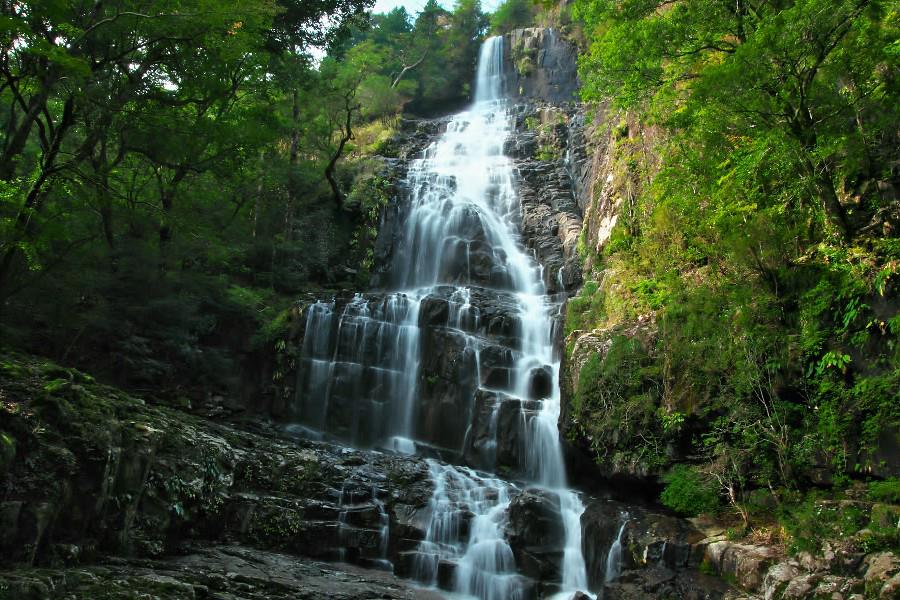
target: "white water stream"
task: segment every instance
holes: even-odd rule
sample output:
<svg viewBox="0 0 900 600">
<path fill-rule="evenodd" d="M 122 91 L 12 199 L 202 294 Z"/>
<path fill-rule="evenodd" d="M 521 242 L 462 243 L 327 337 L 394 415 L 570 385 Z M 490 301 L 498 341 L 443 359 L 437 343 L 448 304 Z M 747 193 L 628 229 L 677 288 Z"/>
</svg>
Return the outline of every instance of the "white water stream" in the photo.
<svg viewBox="0 0 900 600">
<path fill-rule="evenodd" d="M 303 398 L 303 420 L 310 427 L 324 432 L 328 415 L 331 432 L 358 445 L 377 445 L 408 453 L 416 452 L 417 390 L 421 358 L 419 317 L 424 298 L 444 291 L 450 305 L 447 328 L 465 337 L 465 350 L 475 353 L 474 370 L 481 371 L 480 352 L 485 342 L 475 334 L 464 333 L 479 329 L 479 312 L 469 304 L 472 287 L 509 297 L 517 327 L 508 380 L 492 409 L 490 432 L 495 437 L 501 403 L 519 403 L 519 468 L 525 485 L 557 499 L 565 538 L 556 598 L 569 598 L 577 591 L 587 592 L 586 566 L 581 547 L 581 516 L 585 508 L 577 495 L 568 489 L 557 424 L 560 412 L 559 358 L 554 350 L 553 328 L 560 304 L 547 295 L 539 263 L 524 249 L 519 232 L 520 215 L 512 161 L 502 153 L 514 121 L 503 95 L 503 37 L 494 37 L 483 43 L 478 64 L 475 101 L 471 108 L 450 118 L 444 134 L 428 147 L 422 158 L 411 162 L 408 177 L 410 205 L 401 244 L 394 257 L 393 274 L 397 291 L 374 300 L 357 297 L 336 314 L 334 303 L 317 303 L 309 313 L 302 357 L 307 366 L 298 387 Z M 431 460 L 429 464 L 434 486 L 427 536 L 418 549 L 414 576 L 425 584 L 440 585 L 461 597 L 485 600 L 515 600 L 529 595 L 527 586 L 535 584 L 517 572 L 515 556 L 505 536 L 509 507 L 519 489 L 507 481 L 468 469 Z M 542 393 L 534 393 L 535 381 L 545 381 Z M 478 391 L 497 393 L 482 382 Z"/>
<path fill-rule="evenodd" d="M 605 572 L 605 582 L 612 582 L 616 580 L 621 573 L 622 565 L 622 539 L 624 531 L 628 523 L 628 514 L 622 514 L 623 521 L 619 528 L 616 538 L 608 551 Z"/>
</svg>

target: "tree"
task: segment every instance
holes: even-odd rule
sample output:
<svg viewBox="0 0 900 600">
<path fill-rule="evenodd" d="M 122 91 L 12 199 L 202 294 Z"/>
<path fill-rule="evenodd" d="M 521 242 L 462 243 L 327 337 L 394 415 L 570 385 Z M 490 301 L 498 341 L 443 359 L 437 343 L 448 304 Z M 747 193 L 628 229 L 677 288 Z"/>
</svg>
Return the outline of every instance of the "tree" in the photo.
<svg viewBox="0 0 900 600">
<path fill-rule="evenodd" d="M 577 10 L 596 33 L 590 52 L 581 64 L 586 98 L 614 97 L 621 107 L 649 106 L 661 120 L 678 129 L 693 130 L 712 155 L 741 155 L 752 162 L 724 162 L 715 177 L 720 181 L 736 174 L 735 169 L 760 173 L 776 161 L 789 165 L 815 202 L 803 201 L 806 210 L 821 211 L 844 239 L 850 239 L 864 222 L 864 217 L 881 209 L 887 200 L 870 191 L 862 201 L 855 218 L 840 199 L 842 185 L 858 186 L 858 181 L 873 177 L 871 157 L 885 154 L 884 141 L 897 135 L 888 123 L 897 119 L 896 103 L 887 101 L 896 90 L 896 81 L 885 72 L 897 31 L 885 17 L 885 4 L 876 0 L 727 1 L 683 0 L 675 3 L 652 0 L 582 0 Z M 844 162 L 845 172 L 836 172 L 835 158 L 850 155 L 861 159 Z M 769 186 L 763 202 L 769 204 L 779 196 Z M 755 151 L 763 146 L 777 150 L 780 156 Z"/>
<path fill-rule="evenodd" d="M 265 3 L 234 2 L 225 6 L 198 0 L 169 7 L 148 7 L 139 2 L 98 3 L 90 11 L 81 11 L 75 6 L 50 2 L 16 3 L 3 8 L 6 24 L 2 61 L 3 92 L 11 106 L 5 125 L 4 153 L 0 161 L 0 178 L 19 193 L 4 208 L 12 225 L 4 231 L 0 269 L 0 299 L 19 289 L 14 279 L 26 268 L 37 268 L 41 219 L 49 199 L 47 187 L 52 180 L 76 170 L 87 161 L 103 183 L 111 166 L 122 161 L 129 148 L 111 148 L 107 135 L 134 102 L 181 102 L 165 86 L 182 89 L 203 81 L 207 94 L 187 101 L 202 106 L 203 113 L 213 108 L 216 100 L 230 101 L 228 97 L 240 84 L 242 78 L 233 71 L 244 63 L 233 59 L 248 51 L 274 13 L 274 7 Z M 109 229 L 109 198 L 102 193 L 100 203 Z M 206 50 L 192 57 L 182 51 L 186 43 Z M 109 230 L 105 235 L 108 244 L 114 238 Z M 85 129 L 75 130 L 80 121 Z"/>
<path fill-rule="evenodd" d="M 504 34 L 514 29 L 532 26 L 535 19 L 535 4 L 533 0 L 504 0 L 490 17 L 490 25 L 492 33 L 497 34 Z"/>
<path fill-rule="evenodd" d="M 457 0 L 451 18 L 451 28 L 449 34 L 450 63 L 458 69 L 457 80 L 469 83 L 476 66 L 481 42 L 489 25 L 487 17 L 482 11 L 480 0 Z M 468 90 L 472 87 L 467 85 Z"/>
</svg>

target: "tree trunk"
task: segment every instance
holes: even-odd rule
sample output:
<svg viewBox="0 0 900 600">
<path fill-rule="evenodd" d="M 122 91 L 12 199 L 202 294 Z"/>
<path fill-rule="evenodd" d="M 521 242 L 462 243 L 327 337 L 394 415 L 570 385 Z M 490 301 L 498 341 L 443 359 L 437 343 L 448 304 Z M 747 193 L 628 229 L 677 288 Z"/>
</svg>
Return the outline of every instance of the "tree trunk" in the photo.
<svg viewBox="0 0 900 600">
<path fill-rule="evenodd" d="M 299 128 L 300 109 L 298 93 L 295 88 L 292 95 L 292 118 L 290 140 L 289 165 L 289 173 L 287 189 L 287 202 L 285 207 L 284 224 L 284 240 L 288 243 L 292 241 L 294 208 L 296 204 L 296 200 L 297 192 L 296 188 L 298 180 L 296 169 L 298 161 L 299 151 L 299 139 L 300 135 Z"/>
<path fill-rule="evenodd" d="M 188 168 L 182 165 L 177 170 L 170 183 L 166 186 L 160 182 L 160 200 L 162 211 L 162 216 L 159 228 L 159 270 L 161 274 L 168 270 L 168 251 L 173 235 L 173 223 L 172 211 L 174 204 L 174 199 L 177 188 L 180 183 L 188 173 Z"/>
<path fill-rule="evenodd" d="M 420 65 L 425 59 L 427 55 L 427 51 L 420 59 L 413 63 L 409 65 L 404 65 L 398 75 L 394 79 L 391 86 L 392 89 L 395 89 L 407 72 L 411 71 Z"/>
<path fill-rule="evenodd" d="M 829 169 L 824 168 L 819 170 L 815 176 L 815 181 L 817 190 L 824 209 L 830 220 L 838 229 L 844 241 L 849 241 L 853 236 L 853 229 L 849 221 L 848 216 L 837 195 Z"/>
<path fill-rule="evenodd" d="M 346 104 L 345 108 L 346 112 L 345 122 L 341 130 L 341 135 L 337 149 L 331 158 L 325 170 L 325 175 L 333 193 L 333 197 L 338 209 L 343 208 L 344 202 L 344 196 L 341 191 L 335 176 L 336 166 L 342 154 L 347 142 L 353 139 L 352 124 L 353 113 L 358 107 L 351 104 L 352 96 L 348 95 L 345 99 Z"/>
<path fill-rule="evenodd" d="M 21 253 L 21 243 L 26 242 L 33 236 L 35 227 L 33 216 L 40 212 L 44 193 L 43 187 L 55 170 L 55 164 L 59 154 L 64 137 L 74 121 L 74 99 L 70 96 L 64 105 L 62 118 L 49 147 L 43 158 L 41 165 L 41 170 L 28 193 L 25 200 L 16 217 L 12 233 L 6 241 L 7 248 L 0 263 L 0 302 L 5 301 L 11 294 L 11 285 L 16 263 Z"/>
<path fill-rule="evenodd" d="M 14 130 L 0 157 L 0 180 L 9 181 L 15 177 L 16 171 L 16 160 L 24 150 L 26 144 L 34 123 L 45 107 L 49 94 L 49 89 L 45 88 L 30 98 L 27 110 L 23 116 L 22 120 Z"/>
</svg>

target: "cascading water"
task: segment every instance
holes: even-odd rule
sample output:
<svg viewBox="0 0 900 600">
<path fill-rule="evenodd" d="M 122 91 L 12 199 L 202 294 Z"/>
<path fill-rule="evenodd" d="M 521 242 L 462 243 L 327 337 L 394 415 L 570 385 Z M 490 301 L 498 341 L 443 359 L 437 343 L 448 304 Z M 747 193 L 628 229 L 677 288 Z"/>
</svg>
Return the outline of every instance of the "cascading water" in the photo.
<svg viewBox="0 0 900 600">
<path fill-rule="evenodd" d="M 388 547 L 390 535 L 390 520 L 376 486 L 364 487 L 357 481 L 350 479 L 345 482 L 340 492 L 338 522 L 338 537 L 339 541 L 338 558 L 342 561 L 352 560 L 377 569 L 392 571 L 394 567 L 388 559 Z M 352 550 L 354 557 L 349 555 Z"/>
<path fill-rule="evenodd" d="M 622 514 L 623 521 L 619 528 L 616 538 L 612 544 L 607 555 L 605 575 L 605 582 L 613 582 L 621 573 L 622 553 L 622 539 L 624 531 L 628 523 L 628 514 Z"/>
<path fill-rule="evenodd" d="M 512 129 L 512 118 L 503 97 L 503 40 L 499 36 L 485 41 L 479 56 L 475 101 L 471 108 L 450 118 L 445 131 L 408 170 L 409 209 L 391 270 L 395 292 L 372 300 L 358 296 L 338 310 L 335 303 L 319 303 L 309 310 L 302 358 L 305 373 L 298 383 L 299 404 L 304 424 L 359 445 L 375 445 L 413 453 L 421 442 L 448 449 L 488 470 L 498 466 L 500 413 L 517 415 L 518 422 L 504 432 L 506 448 L 514 447 L 515 467 L 527 485 L 557 498 L 564 540 L 559 580 L 539 593 L 558 590 L 559 599 L 587 589 L 586 567 L 581 548 L 581 518 L 584 508 L 578 496 L 565 487 L 565 472 L 557 426 L 560 412 L 559 359 L 552 341 L 561 303 L 547 295 L 540 264 L 525 251 L 518 232 L 520 219 L 512 161 L 503 154 L 503 146 Z M 514 599 L 527 596 L 528 579 L 517 573 L 515 555 L 505 535 L 511 501 L 521 489 L 499 478 L 431 460 L 429 464 L 434 487 L 426 538 L 417 549 L 414 570 L 418 580 L 482 600 Z M 437 328 L 445 339 L 462 340 L 452 361 L 457 370 L 452 379 L 468 382 L 456 396 L 443 396 L 429 408 L 420 372 L 429 356 L 422 320 L 441 314 Z M 467 415 L 468 425 L 456 434 L 444 432 L 447 415 Z M 475 296 L 493 298 L 493 312 L 472 302 Z M 443 303 L 446 313 L 431 309 Z"/>
<path fill-rule="evenodd" d="M 581 549 L 581 515 L 584 509 L 577 496 L 565 488 L 565 474 L 557 428 L 560 407 L 558 358 L 554 356 L 552 318 L 558 306 L 551 303 L 546 295 L 539 265 L 523 251 L 515 225 L 518 215 L 511 162 L 501 151 L 512 125 L 502 99 L 502 36 L 487 40 L 480 52 L 475 106 L 451 119 L 446 132 L 411 169 L 414 204 L 407 224 L 406 237 L 414 250 L 406 252 L 398 270 L 407 288 L 449 282 L 465 284 L 479 281 L 472 267 L 473 252 L 479 261 L 485 254 L 490 257 L 489 285 L 513 291 L 518 306 L 519 348 L 508 386 L 512 398 L 534 398 L 535 379 L 550 379 L 549 390 L 536 411 L 522 411 L 522 469 L 527 479 L 558 494 L 566 540 L 562 568 L 562 598 L 587 588 L 586 568 Z M 484 599 L 516 598 L 523 593 L 521 580 L 515 574 L 512 552 L 503 537 L 503 523 L 510 501 L 509 484 L 496 479 L 484 479 L 467 470 L 431 464 L 435 487 L 428 536 L 420 549 L 424 557 L 418 575 L 430 584 L 437 581 L 439 564 L 456 564 L 453 588 L 456 592 Z M 459 528 L 460 513 L 472 514 L 468 532 Z M 491 430 L 496 434 L 497 402 L 491 417 Z"/>
<path fill-rule="evenodd" d="M 410 452 L 415 451 L 404 441 L 412 426 L 416 385 L 416 363 L 419 352 L 418 299 L 397 292 L 374 301 L 358 295 L 345 305 L 340 314 L 335 314 L 335 302 L 319 302 L 309 308 L 301 357 L 303 363 L 297 388 L 300 397 L 299 410 L 302 421 L 317 431 L 325 431 L 327 421 L 332 432 L 358 446 L 368 446 L 380 443 Z"/>
<path fill-rule="evenodd" d="M 430 506 L 431 512 L 426 538 L 420 545 L 416 560 L 414 576 L 422 582 L 433 585 L 441 583 L 465 595 L 487 600 L 518 600 L 522 594 L 522 582 L 515 569 L 515 561 L 512 550 L 502 534 L 506 511 L 510 502 L 510 492 L 515 488 L 501 479 L 482 476 L 467 468 L 440 464 L 434 461 L 429 461 L 434 488 Z M 451 569 L 450 577 L 442 577 L 441 569 Z"/>
</svg>

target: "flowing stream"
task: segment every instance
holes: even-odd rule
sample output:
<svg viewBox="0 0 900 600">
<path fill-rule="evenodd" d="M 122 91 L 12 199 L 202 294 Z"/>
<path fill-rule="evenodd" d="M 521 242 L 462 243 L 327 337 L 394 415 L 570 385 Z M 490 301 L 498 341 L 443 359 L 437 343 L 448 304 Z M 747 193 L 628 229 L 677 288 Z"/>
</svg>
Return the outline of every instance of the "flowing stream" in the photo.
<svg viewBox="0 0 900 600">
<path fill-rule="evenodd" d="M 416 552 L 415 577 L 426 584 L 438 585 L 463 597 L 487 600 L 513 600 L 531 595 L 528 587 L 540 584 L 520 575 L 505 533 L 510 503 L 522 487 L 534 488 L 557 503 L 564 539 L 559 580 L 554 586 L 540 587 L 540 594 L 568 598 L 577 590 L 587 591 L 586 563 L 582 554 L 580 517 L 585 509 L 577 495 L 567 488 L 557 424 L 560 412 L 559 359 L 552 340 L 560 302 L 547 295 L 539 263 L 524 249 L 519 232 L 520 217 L 512 163 L 502 149 L 512 130 L 512 117 L 503 95 L 503 37 L 493 37 L 484 42 L 479 56 L 475 101 L 471 108 L 450 118 L 445 131 L 408 169 L 409 210 L 392 267 L 395 291 L 374 297 L 358 296 L 338 311 L 333 303 L 319 303 L 309 310 L 302 357 L 305 366 L 299 386 L 302 419 L 311 429 L 330 432 L 356 445 L 388 447 L 406 453 L 416 452 L 422 442 L 417 402 L 420 364 L 423 359 L 419 321 L 426 299 L 438 294 L 450 304 L 444 329 L 463 338 L 459 362 L 470 356 L 476 393 L 493 395 L 486 431 L 496 438 L 499 411 L 511 402 L 517 407 L 518 471 L 523 481 L 517 484 L 465 467 L 428 460 L 434 485 L 427 536 Z M 505 298 L 515 324 L 502 382 L 481 375 L 485 337 L 479 335 L 481 314 L 470 302 L 475 289 Z M 489 439 L 482 447 L 482 459 L 489 464 L 496 460 L 496 439 Z M 474 435 L 471 424 L 458 445 L 471 445 Z M 460 405 L 456 412 L 473 411 Z"/>
</svg>

